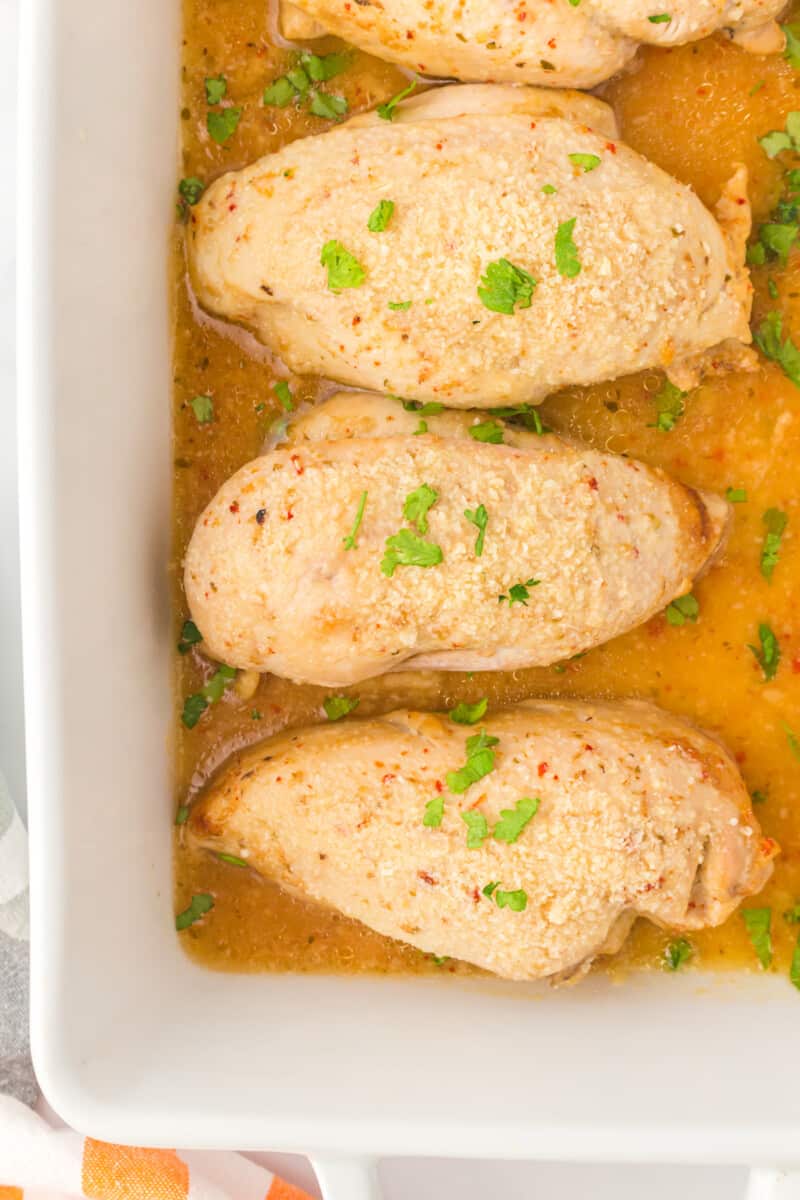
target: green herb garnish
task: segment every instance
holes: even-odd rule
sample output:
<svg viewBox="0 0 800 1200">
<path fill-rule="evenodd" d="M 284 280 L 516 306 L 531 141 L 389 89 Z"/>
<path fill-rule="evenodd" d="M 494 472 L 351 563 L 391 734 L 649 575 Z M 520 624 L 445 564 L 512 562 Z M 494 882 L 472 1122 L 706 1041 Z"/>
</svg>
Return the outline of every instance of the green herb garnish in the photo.
<svg viewBox="0 0 800 1200">
<path fill-rule="evenodd" d="M 474 550 L 476 557 L 480 557 L 483 553 L 485 534 L 488 523 L 488 513 L 484 505 L 480 504 L 475 510 L 464 510 L 464 517 L 479 530 L 475 543 Z"/>
<path fill-rule="evenodd" d="M 294 407 L 291 390 L 288 383 L 284 380 L 280 380 L 273 387 L 274 394 L 285 411 L 293 411 Z"/>
<path fill-rule="evenodd" d="M 571 153 L 567 156 L 572 164 L 581 168 L 586 173 L 595 169 L 600 165 L 601 161 L 600 157 L 594 154 L 586 153 Z"/>
<path fill-rule="evenodd" d="M 193 894 L 190 905 L 183 911 L 175 916 L 175 930 L 182 931 L 188 928 L 198 921 L 214 908 L 214 898 L 207 893 Z"/>
<path fill-rule="evenodd" d="M 366 490 L 361 493 L 356 514 L 352 528 L 349 534 L 343 538 L 345 550 L 349 550 L 357 548 L 357 535 L 360 528 L 364 513 L 368 494 Z"/>
<path fill-rule="evenodd" d="M 565 222 L 562 222 L 558 227 L 555 237 L 555 259 L 558 272 L 563 276 L 569 278 L 574 278 L 580 273 L 581 267 L 576 246 L 572 237 L 577 218 L 573 218 Z"/>
<path fill-rule="evenodd" d="M 670 432 L 684 412 L 684 401 L 687 394 L 665 379 L 659 391 L 655 397 L 657 408 L 657 419 L 653 427 L 662 432 Z"/>
<path fill-rule="evenodd" d="M 445 800 L 443 796 L 437 796 L 426 803 L 422 822 L 423 826 L 433 828 L 440 826 L 443 818 Z"/>
<path fill-rule="evenodd" d="M 502 443 L 504 439 L 504 435 L 503 426 L 494 420 L 489 420 L 469 426 L 468 431 L 470 436 L 475 440 L 483 443 L 498 444 Z"/>
<path fill-rule="evenodd" d="M 771 931 L 771 908 L 767 907 L 747 909 L 740 910 L 746 929 L 762 967 L 766 969 L 771 965 L 773 954 Z"/>
<path fill-rule="evenodd" d="M 455 794 L 462 794 L 474 783 L 478 781 L 493 770 L 495 765 L 495 754 L 492 748 L 499 743 L 499 738 L 488 735 L 484 729 L 468 738 L 466 742 L 466 764 L 457 771 L 447 773 L 446 780 L 449 790 Z"/>
<path fill-rule="evenodd" d="M 676 971 L 685 963 L 689 961 L 693 955 L 694 949 L 691 943 L 686 938 L 682 937 L 671 941 L 666 948 L 664 954 L 665 961 L 664 965 L 666 970 Z"/>
<path fill-rule="evenodd" d="M 336 721 L 344 717 L 356 709 L 360 702 L 359 698 L 353 698 L 345 696 L 328 696 L 323 701 L 323 706 L 326 716 L 329 721 Z"/>
<path fill-rule="evenodd" d="M 265 89 L 262 100 L 264 106 L 284 108 L 291 102 L 297 93 L 297 90 L 287 76 L 281 76 L 275 80 Z"/>
<path fill-rule="evenodd" d="M 699 604 L 695 597 L 690 593 L 675 599 L 670 603 L 665 611 L 665 616 L 668 623 L 677 627 L 683 626 L 687 621 L 696 622 L 700 611 Z"/>
<path fill-rule="evenodd" d="M 428 526 L 427 513 L 438 499 L 439 493 L 428 484 L 423 484 L 407 496 L 403 508 L 403 515 L 405 519 L 416 526 L 418 533 L 423 534 L 428 533 Z"/>
<path fill-rule="evenodd" d="M 198 423 L 202 424 L 212 422 L 214 414 L 214 407 L 212 397 L 205 395 L 197 395 L 191 399 L 190 404 Z"/>
<path fill-rule="evenodd" d="M 195 623 L 191 619 L 184 621 L 181 631 L 180 639 L 177 644 L 178 652 L 182 655 L 188 653 L 193 646 L 201 642 L 203 639 L 202 635 Z"/>
<path fill-rule="evenodd" d="M 417 81 L 413 80 L 409 85 L 394 96 L 389 101 L 379 104 L 377 107 L 378 116 L 383 119 L 391 121 L 395 118 L 397 105 L 412 93 L 417 88 Z"/>
<path fill-rule="evenodd" d="M 479 297 L 484 306 L 491 311 L 509 315 L 514 314 L 515 308 L 530 308 L 533 292 L 538 282 L 528 272 L 514 265 L 504 257 L 487 264 L 484 274 L 477 289 Z"/>
<path fill-rule="evenodd" d="M 496 840 L 511 844 L 515 843 L 522 832 L 538 811 L 541 800 L 537 797 L 531 798 L 525 797 L 516 801 L 514 809 L 507 809 L 501 810 L 499 819 L 493 831 L 493 836 Z"/>
<path fill-rule="evenodd" d="M 783 317 L 781 313 L 774 311 L 769 313 L 754 334 L 755 343 L 764 355 L 769 359 L 776 362 L 795 386 L 800 387 L 800 352 L 788 334 L 783 340 Z"/>
<path fill-rule="evenodd" d="M 188 177 L 180 180 L 178 187 L 179 193 L 183 200 L 190 206 L 196 205 L 199 201 L 206 187 L 201 180 L 195 177 Z"/>
<path fill-rule="evenodd" d="M 310 113 L 325 119 L 336 119 L 348 111 L 348 103 L 345 97 L 321 92 L 315 92 L 312 97 L 309 106 Z"/>
<path fill-rule="evenodd" d="M 485 815 L 471 811 L 465 811 L 460 814 L 462 820 L 467 826 L 467 849 L 473 849 L 480 848 L 485 840 L 489 835 L 488 824 Z"/>
<path fill-rule="evenodd" d="M 518 912 L 526 910 L 528 898 L 525 890 L 519 889 L 509 891 L 505 891 L 497 887 L 493 893 L 494 899 L 499 909 L 508 907 L 511 911 Z"/>
<path fill-rule="evenodd" d="M 241 868 L 247 868 L 249 865 L 246 860 L 234 855 L 222 852 L 216 852 L 215 856 L 218 860 L 230 865 Z"/>
<path fill-rule="evenodd" d="M 391 578 L 397 566 L 416 566 L 427 568 L 437 565 L 443 560 L 443 554 L 440 546 L 423 540 L 408 529 L 402 529 L 396 534 L 386 538 L 385 552 L 380 565 L 382 573 Z"/>
<path fill-rule="evenodd" d="M 728 502 L 734 504 L 743 503 L 747 503 L 747 494 L 746 489 L 729 487 L 726 490 L 725 497 Z"/>
<path fill-rule="evenodd" d="M 347 251 L 340 241 L 334 239 L 329 241 L 323 246 L 320 259 L 321 265 L 327 269 L 327 285 L 330 290 L 337 292 L 345 288 L 353 288 L 360 287 L 364 282 L 366 275 L 365 270 L 354 256 Z"/>
<path fill-rule="evenodd" d="M 765 681 L 770 681 L 775 677 L 781 657 L 781 653 L 778 639 L 769 624 L 761 623 L 758 628 L 760 648 L 748 643 L 749 648 L 753 654 L 762 670 Z"/>
<path fill-rule="evenodd" d="M 185 805 L 182 805 L 177 808 L 175 819 L 175 826 L 181 826 L 187 822 L 189 815 L 189 807 Z"/>
<path fill-rule="evenodd" d="M 786 513 L 774 507 L 765 511 L 762 518 L 766 531 L 760 557 L 760 567 L 761 573 L 770 583 L 775 568 L 779 560 L 781 541 L 788 522 L 788 517 Z"/>
<path fill-rule="evenodd" d="M 478 722 L 485 715 L 489 700 L 485 697 L 472 704 L 465 702 L 459 702 L 449 713 L 450 719 L 457 724 L 468 725 L 472 725 Z"/>
<path fill-rule="evenodd" d="M 514 584 L 509 589 L 508 593 L 498 596 L 498 601 L 501 602 L 507 601 L 510 608 L 516 603 L 527 606 L 530 595 L 530 589 L 539 585 L 541 581 L 532 577 L 526 581 Z"/>
<path fill-rule="evenodd" d="M 216 77 L 206 78 L 204 82 L 206 99 L 207 104 L 211 106 L 219 104 L 226 95 L 227 91 L 227 82 L 225 76 L 221 75 Z"/>
<path fill-rule="evenodd" d="M 242 114 L 242 109 L 237 106 L 208 112 L 206 123 L 208 132 L 213 141 L 221 145 L 226 143 L 236 131 Z"/>
<path fill-rule="evenodd" d="M 393 215 L 395 207 L 394 201 L 382 199 L 371 213 L 368 219 L 367 226 L 368 230 L 372 232 L 381 232 L 385 231 Z"/>
</svg>

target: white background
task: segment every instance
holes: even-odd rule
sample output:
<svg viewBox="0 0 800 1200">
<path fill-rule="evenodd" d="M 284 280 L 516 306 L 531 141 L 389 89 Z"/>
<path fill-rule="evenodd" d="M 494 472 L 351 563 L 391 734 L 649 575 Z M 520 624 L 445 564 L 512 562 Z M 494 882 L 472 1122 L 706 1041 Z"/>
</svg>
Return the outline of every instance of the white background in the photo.
<svg viewBox="0 0 800 1200">
<path fill-rule="evenodd" d="M 24 777 L 22 691 L 19 620 L 15 432 L 14 316 L 14 148 L 16 109 L 16 39 L 18 6 L 26 0 L 0 0 L 0 267 L 0 542 L 0 763 L 17 804 L 24 812 Z M 577 1200 L 739 1200 L 744 1194 L 746 1172 L 737 1169 L 642 1167 L 609 1167 L 436 1160 L 391 1160 L 380 1167 L 387 1200 L 533 1200 L 537 1197 Z M 305 1160 L 265 1154 L 263 1160 L 292 1181 L 316 1193 L 313 1177 Z M 520 1070 L 535 1071 L 535 1064 L 520 1063 Z M 502 1097 L 485 1097 L 486 1103 L 502 1103 Z M 305 1063 L 303 1067 L 313 1087 L 313 1073 Z"/>
</svg>

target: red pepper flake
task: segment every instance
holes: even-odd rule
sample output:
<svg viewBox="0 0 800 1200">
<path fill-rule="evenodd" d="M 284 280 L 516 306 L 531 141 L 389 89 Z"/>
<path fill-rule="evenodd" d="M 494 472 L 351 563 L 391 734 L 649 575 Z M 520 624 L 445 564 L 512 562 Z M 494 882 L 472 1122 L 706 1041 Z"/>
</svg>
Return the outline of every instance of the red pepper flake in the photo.
<svg viewBox="0 0 800 1200">
<path fill-rule="evenodd" d="M 424 882 L 432 886 L 436 886 L 438 884 L 438 880 L 423 870 L 417 872 L 418 877 Z"/>
<path fill-rule="evenodd" d="M 477 886 L 475 886 L 472 891 L 471 895 L 474 903 L 476 904 L 480 903 L 480 895 L 479 890 Z"/>
<path fill-rule="evenodd" d="M 583 747 L 584 751 L 589 752 L 593 752 L 593 747 L 592 745 L 587 743 Z"/>
<path fill-rule="evenodd" d="M 237 210 L 237 205 L 235 204 L 230 204 L 228 208 L 229 212 L 233 212 Z"/>
<path fill-rule="evenodd" d="M 288 509 L 286 515 L 285 519 L 288 520 L 292 520 L 294 516 L 292 509 Z"/>
<path fill-rule="evenodd" d="M 800 674 L 800 657 L 795 657 L 791 663 L 791 667 L 792 673 L 796 674 Z"/>
<path fill-rule="evenodd" d="M 239 512 L 239 505 L 238 501 L 235 501 L 230 504 L 229 509 L 230 512 L 235 514 Z"/>
<path fill-rule="evenodd" d="M 392 773 L 386 773 L 382 778 L 381 782 L 385 785 L 389 783 L 395 779 L 396 775 Z"/>
<path fill-rule="evenodd" d="M 605 145 L 605 149 L 614 154 L 618 153 L 617 152 L 617 148 L 615 144 L 611 142 L 607 142 Z"/>
<path fill-rule="evenodd" d="M 444 791 L 444 786 L 441 780 L 436 780 L 434 786 L 437 793 L 440 794 Z"/>
<path fill-rule="evenodd" d="M 599 487 L 598 483 L 595 477 L 590 477 L 588 481 L 588 485 L 590 490 L 597 491 Z"/>
<path fill-rule="evenodd" d="M 549 764 L 546 762 L 541 762 L 538 766 L 537 773 L 540 778 L 546 774 L 549 769 Z"/>
<path fill-rule="evenodd" d="M 557 42 L 555 38 L 550 38 L 547 44 L 550 49 L 557 49 Z"/>
<path fill-rule="evenodd" d="M 411 30 L 407 30 L 406 33 L 406 39 L 409 40 L 413 40 L 415 37 L 415 32 Z"/>
</svg>

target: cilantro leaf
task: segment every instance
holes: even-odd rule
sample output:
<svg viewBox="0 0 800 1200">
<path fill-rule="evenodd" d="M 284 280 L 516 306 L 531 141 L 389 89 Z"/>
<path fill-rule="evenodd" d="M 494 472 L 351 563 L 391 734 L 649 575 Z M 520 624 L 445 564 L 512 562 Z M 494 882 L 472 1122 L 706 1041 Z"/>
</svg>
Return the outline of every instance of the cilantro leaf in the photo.
<svg viewBox="0 0 800 1200">
<path fill-rule="evenodd" d="M 190 405 L 199 424 L 209 423 L 213 420 L 214 412 L 213 398 L 206 395 L 197 395 L 191 399 Z"/>
<path fill-rule="evenodd" d="M 262 99 L 263 106 L 285 108 L 297 94 L 297 90 L 288 77 L 284 75 L 274 80 L 264 91 Z"/>
<path fill-rule="evenodd" d="M 687 621 L 696 622 L 699 614 L 699 603 L 693 595 L 689 593 L 676 599 L 670 603 L 665 611 L 665 616 L 668 623 L 678 627 L 683 626 Z"/>
<path fill-rule="evenodd" d="M 302 66 L 310 78 L 316 82 L 325 82 L 345 71 L 349 64 L 350 56 L 346 53 L 333 53 L 322 56 L 318 56 L 312 53 L 306 52 L 301 55 Z"/>
<path fill-rule="evenodd" d="M 784 56 L 793 68 L 800 69 L 800 25 L 789 23 L 781 26 L 786 38 L 786 45 L 784 51 Z"/>
<path fill-rule="evenodd" d="M 528 899 L 527 894 L 524 890 L 520 889 L 509 891 L 504 891 L 498 887 L 494 892 L 494 898 L 498 908 L 508 908 L 515 912 L 521 912 L 526 909 Z"/>
<path fill-rule="evenodd" d="M 359 287 L 363 284 L 366 277 L 365 270 L 354 256 L 347 251 L 340 241 L 332 239 L 323 246 L 320 258 L 321 265 L 327 269 L 327 287 L 336 293 L 342 289 Z"/>
<path fill-rule="evenodd" d="M 179 194 L 188 205 L 193 206 L 198 203 L 206 187 L 201 180 L 196 177 L 187 177 L 180 180 L 178 187 Z"/>
<path fill-rule="evenodd" d="M 288 384 L 284 379 L 276 383 L 273 387 L 274 394 L 285 411 L 293 411 L 294 407 L 291 390 Z"/>
<path fill-rule="evenodd" d="M 790 251 L 798 236 L 799 231 L 797 223 L 765 223 L 760 227 L 759 234 L 760 244 L 768 251 L 777 256 L 782 265 L 786 265 Z"/>
<path fill-rule="evenodd" d="M 572 237 L 577 218 L 573 218 L 559 225 L 555 237 L 555 259 L 558 272 L 564 277 L 573 278 L 581 272 L 581 264 L 577 255 L 577 248 Z"/>
<path fill-rule="evenodd" d="M 440 826 L 443 818 L 445 800 L 443 795 L 429 800 L 426 804 L 422 822 L 423 826 L 433 828 Z"/>
<path fill-rule="evenodd" d="M 189 696 L 185 699 L 181 717 L 182 722 L 187 729 L 192 729 L 198 722 L 202 714 L 208 708 L 208 702 L 202 694 L 198 693 Z"/>
<path fill-rule="evenodd" d="M 785 150 L 792 149 L 792 140 L 786 132 L 781 130 L 774 130 L 757 139 L 768 158 L 772 159 Z"/>
<path fill-rule="evenodd" d="M 390 200 L 381 199 L 368 218 L 367 227 L 370 232 L 381 232 L 385 231 L 394 212 L 395 206 L 394 202 Z"/>
<path fill-rule="evenodd" d="M 468 725 L 472 725 L 478 722 L 485 715 L 489 700 L 485 697 L 472 704 L 465 702 L 460 702 L 452 709 L 449 712 L 450 719 L 457 724 Z"/>
<path fill-rule="evenodd" d="M 781 313 L 774 311 L 769 313 L 754 335 L 755 344 L 767 358 L 777 363 L 795 386 L 800 387 L 800 349 L 797 348 L 789 335 L 783 341 L 783 317 Z"/>
<path fill-rule="evenodd" d="M 583 169 L 585 174 L 595 169 L 600 165 L 601 161 L 600 157 L 594 154 L 588 153 L 570 153 L 568 156 L 570 162 Z"/>
<path fill-rule="evenodd" d="M 547 183 L 548 184 L 543 185 L 541 189 L 542 193 L 550 195 L 551 194 L 556 194 L 558 189 L 551 184 Z"/>
<path fill-rule="evenodd" d="M 470 811 L 465 811 L 460 814 L 462 820 L 467 826 L 467 849 L 473 849 L 480 848 L 485 840 L 489 835 L 488 824 L 485 815 Z"/>
<path fill-rule="evenodd" d="M 530 597 L 530 589 L 535 586 L 539 585 L 541 581 L 530 577 L 527 581 L 514 584 L 509 589 L 508 594 L 503 594 L 497 597 L 500 603 L 507 601 L 511 609 L 516 602 L 526 606 Z"/>
<path fill-rule="evenodd" d="M 323 706 L 326 716 L 329 721 L 336 721 L 344 717 L 357 708 L 360 702 L 359 698 L 353 698 L 345 696 L 327 696 L 323 701 Z"/>
<path fill-rule="evenodd" d="M 469 426 L 468 432 L 472 438 L 479 442 L 495 444 L 501 444 L 504 440 L 504 436 L 503 427 L 496 420 L 488 420 L 483 422 Z"/>
<path fill-rule="evenodd" d="M 426 568 L 432 567 L 442 562 L 443 554 L 440 546 L 423 540 L 408 529 L 402 529 L 397 534 L 387 537 L 384 555 L 380 565 L 382 573 L 388 577 L 392 576 L 397 566 L 407 566 L 411 565 Z"/>
<path fill-rule="evenodd" d="M 767 907 L 747 909 L 740 910 L 746 929 L 762 967 L 766 969 L 771 965 L 773 954 L 771 931 L 771 908 Z"/>
<path fill-rule="evenodd" d="M 218 860 L 230 865 L 241 868 L 247 868 L 249 865 L 245 859 L 235 855 L 223 852 L 215 852 L 215 856 Z"/>
<path fill-rule="evenodd" d="M 531 299 L 538 282 L 528 272 L 514 265 L 504 257 L 487 264 L 484 274 L 477 289 L 479 297 L 484 306 L 491 311 L 509 315 L 514 313 L 516 307 L 528 309 L 531 305 Z"/>
<path fill-rule="evenodd" d="M 401 402 L 405 411 L 414 412 L 418 413 L 420 417 L 440 414 L 444 409 L 444 405 L 439 402 L 429 402 L 423 403 L 419 401 L 407 400 L 402 399 Z"/>
<path fill-rule="evenodd" d="M 206 78 L 204 82 L 207 105 L 218 105 L 227 93 L 227 83 L 226 78 L 222 75 Z"/>
<path fill-rule="evenodd" d="M 236 669 L 221 663 L 200 692 L 188 696 L 185 700 L 181 718 L 185 727 L 189 729 L 193 728 L 207 708 L 220 700 L 225 690 L 235 678 L 237 673 Z"/>
<path fill-rule="evenodd" d="M 499 887 L 499 882 L 490 882 L 481 889 L 483 894 L 488 897 L 491 897 L 496 889 Z"/>
<path fill-rule="evenodd" d="M 661 432 L 668 432 L 673 429 L 677 421 L 684 413 L 684 401 L 687 394 L 678 388 L 665 378 L 661 387 L 655 398 L 657 409 L 657 419 L 654 428 Z"/>
<path fill-rule="evenodd" d="M 377 112 L 379 117 L 385 120 L 391 121 L 395 118 L 397 105 L 412 93 L 417 88 L 417 81 L 413 80 L 409 85 L 394 96 L 388 101 L 377 105 Z"/>
<path fill-rule="evenodd" d="M 201 642 L 203 639 L 202 635 L 195 623 L 191 620 L 186 620 L 182 626 L 180 638 L 177 645 L 178 652 L 182 655 L 188 653 L 191 647 Z"/>
<path fill-rule="evenodd" d="M 365 489 L 361 494 L 354 522 L 350 533 L 343 538 L 345 550 L 349 550 L 357 548 L 357 535 L 360 528 L 364 513 L 368 494 Z"/>
<path fill-rule="evenodd" d="M 541 436 L 551 430 L 543 424 L 537 407 L 524 403 L 514 406 L 497 408 L 490 410 L 492 415 L 511 423 L 520 425 L 527 430 Z"/>
<path fill-rule="evenodd" d="M 691 943 L 685 937 L 681 937 L 671 941 L 666 948 L 664 953 L 665 963 L 664 962 L 665 969 L 672 971 L 677 971 L 682 965 L 690 960 L 694 953 L 694 949 Z"/>
<path fill-rule="evenodd" d="M 475 510 L 464 510 L 464 515 L 468 522 L 472 523 L 479 530 L 474 549 L 476 557 L 480 557 L 483 553 L 485 534 L 488 523 L 488 513 L 484 505 L 480 504 Z"/>
<path fill-rule="evenodd" d="M 493 833 L 494 839 L 510 844 L 516 842 L 520 835 L 539 809 L 540 801 L 539 797 L 531 798 L 524 797 L 516 801 L 514 809 L 505 809 L 500 811 L 500 818 L 496 824 Z"/>
<path fill-rule="evenodd" d="M 212 140 L 221 145 L 226 143 L 236 131 L 243 111 L 240 107 L 230 107 L 220 110 L 209 111 L 206 120 L 207 130 Z"/>
<path fill-rule="evenodd" d="M 348 111 L 348 103 L 345 97 L 337 95 L 319 92 L 314 92 L 308 109 L 315 115 L 325 119 L 336 119 Z"/>
<path fill-rule="evenodd" d="M 423 484 L 407 496 L 403 508 L 403 517 L 412 524 L 416 524 L 417 531 L 421 534 L 428 533 L 428 526 L 427 513 L 439 498 L 439 493 L 428 484 Z"/>
<path fill-rule="evenodd" d="M 478 781 L 493 770 L 495 765 L 495 754 L 492 748 L 499 743 L 499 738 L 488 735 L 484 729 L 468 738 L 466 742 L 466 764 L 457 771 L 447 773 L 446 780 L 449 790 L 455 794 L 463 794 L 474 783 Z"/>
<path fill-rule="evenodd" d="M 743 503 L 747 503 L 747 494 L 746 489 L 729 487 L 726 490 L 725 497 L 728 502 L 734 504 Z"/>
<path fill-rule="evenodd" d="M 781 653 L 778 639 L 768 623 L 761 623 L 758 628 L 760 649 L 750 643 L 748 646 L 762 670 L 765 681 L 770 681 L 775 677 L 781 657 Z"/>
<path fill-rule="evenodd" d="M 770 582 L 775 568 L 779 560 L 781 541 L 788 522 L 788 517 L 786 513 L 774 507 L 764 511 L 762 519 L 766 527 L 766 532 L 761 552 L 760 563 L 761 574 Z"/>
<path fill-rule="evenodd" d="M 197 922 L 214 907 L 214 900 L 211 894 L 206 893 L 194 894 L 189 905 L 184 911 L 176 915 L 175 922 L 176 930 L 183 931 Z"/>
</svg>

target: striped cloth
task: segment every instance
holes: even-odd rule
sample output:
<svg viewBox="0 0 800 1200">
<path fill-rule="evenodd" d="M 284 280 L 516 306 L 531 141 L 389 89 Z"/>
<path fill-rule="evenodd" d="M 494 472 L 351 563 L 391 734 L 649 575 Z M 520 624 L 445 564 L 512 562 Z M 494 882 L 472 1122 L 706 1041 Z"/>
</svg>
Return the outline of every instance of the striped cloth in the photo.
<svg viewBox="0 0 800 1200">
<path fill-rule="evenodd" d="M 310 1200 L 308 1194 L 237 1154 L 132 1148 L 99 1142 L 66 1129 L 56 1130 L 29 1108 L 39 1096 L 28 1049 L 28 878 L 26 833 L 0 773 L 0 1200 L 20 1200 L 28 1193 L 54 1200 L 69 1197 L 88 1197 L 97 1200 Z"/>
</svg>

